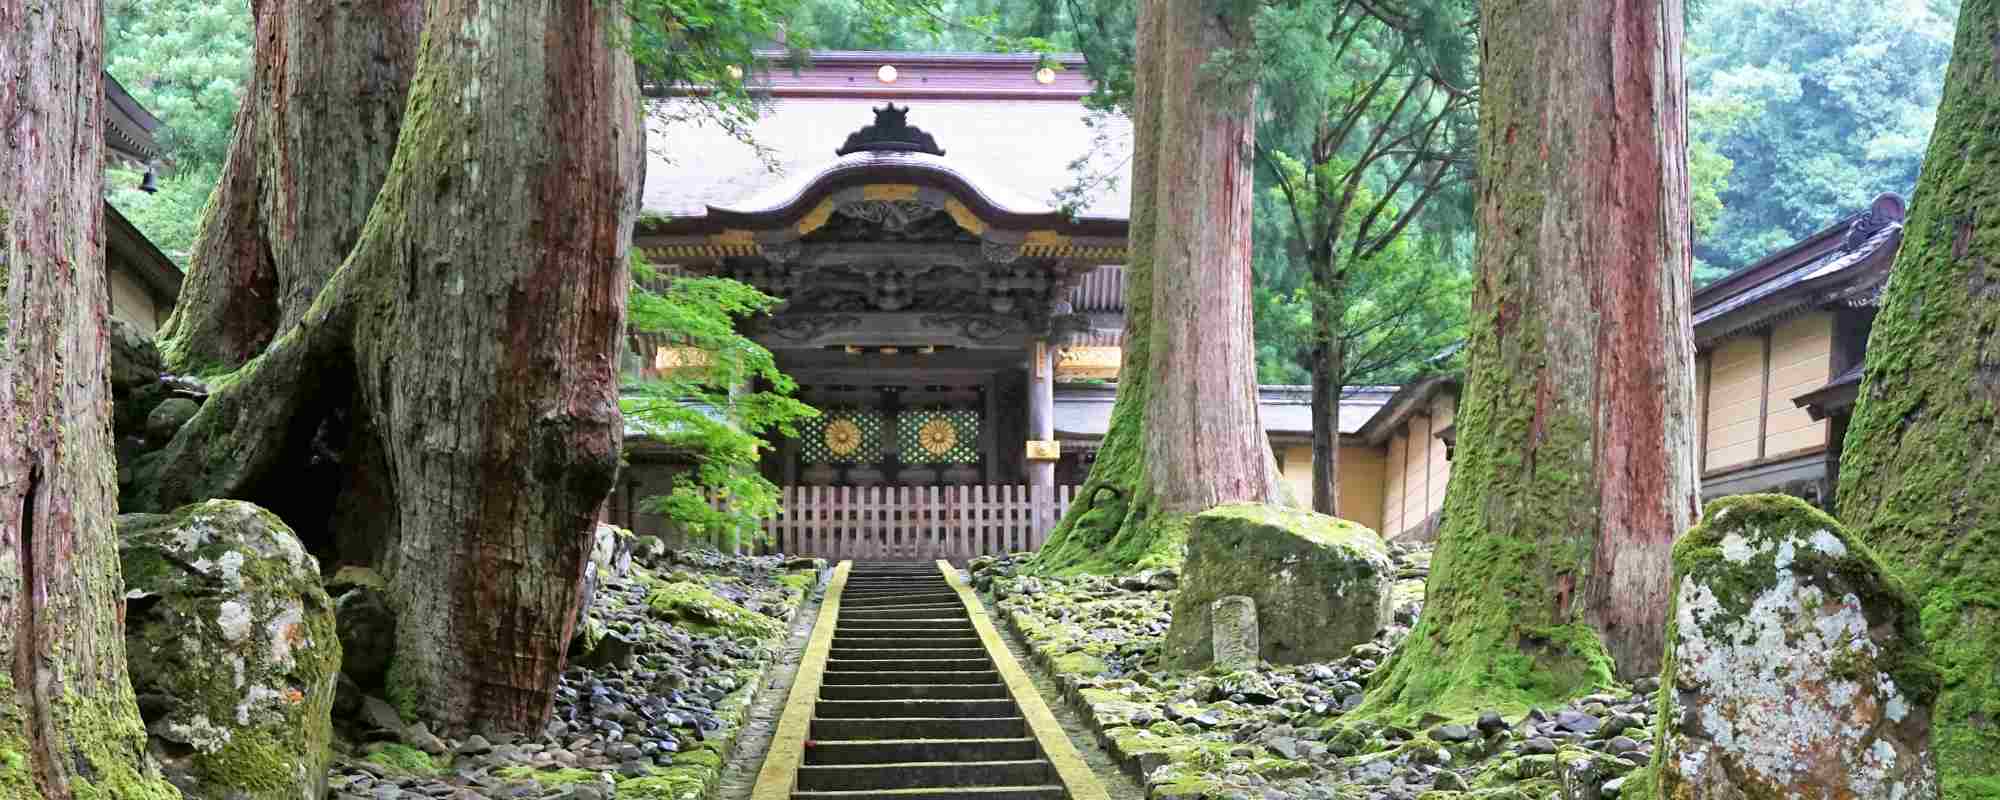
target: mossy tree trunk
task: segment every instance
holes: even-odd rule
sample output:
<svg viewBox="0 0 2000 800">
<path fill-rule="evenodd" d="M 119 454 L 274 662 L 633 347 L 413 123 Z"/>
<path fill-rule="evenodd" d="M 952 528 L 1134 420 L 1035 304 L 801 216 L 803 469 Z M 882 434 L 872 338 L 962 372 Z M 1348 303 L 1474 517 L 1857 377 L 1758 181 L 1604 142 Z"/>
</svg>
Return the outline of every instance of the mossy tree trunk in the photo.
<svg viewBox="0 0 2000 800">
<path fill-rule="evenodd" d="M 227 373 L 262 351 L 278 333 L 295 325 L 355 244 L 394 155 L 423 19 L 423 0 L 368 0 L 351 4 L 321 0 L 258 0 L 253 5 L 256 60 L 236 118 L 235 137 L 220 181 L 204 216 L 180 299 L 158 338 L 169 367 L 184 374 Z"/>
<path fill-rule="evenodd" d="M 403 711 L 454 733 L 482 727 L 535 731 L 546 720 L 574 618 L 595 512 L 611 486 L 622 432 L 616 401 L 616 357 L 628 281 L 627 247 L 636 209 L 642 143 L 632 61 L 607 28 L 617 16 L 590 0 L 546 4 L 521 0 L 429 0 L 423 12 L 429 31 L 416 57 L 396 151 L 352 252 L 320 286 L 293 324 L 226 380 L 167 447 L 140 464 L 145 505 L 163 509 L 214 496 L 259 500 L 302 490 L 289 476 L 329 446 L 367 468 L 322 491 L 336 495 L 294 526 L 374 536 L 399 620 L 388 693 Z"/>
<path fill-rule="evenodd" d="M 1247 70 L 1230 70 L 1215 57 L 1221 48 L 1243 53 L 1251 46 L 1251 5 L 1234 2 L 1219 10 L 1195 0 L 1148 0 L 1140 10 L 1135 68 L 1133 199 L 1124 290 L 1127 304 L 1123 362 L 1110 426 L 1079 501 L 1051 535 L 1036 563 L 1043 570 L 1115 571 L 1178 561 L 1191 515 L 1229 501 L 1272 501 L 1282 496 L 1276 465 L 1258 417 L 1249 282 L 1253 83 Z"/>
<path fill-rule="evenodd" d="M 102 242 L 102 15 L 97 0 L 31 0 L 0 5 L 0 135 L 6 151 L 0 158 L 0 652 L 7 664 L 0 681 L 0 798 L 171 798 L 180 795 L 150 767 L 142 724 L 128 675 L 123 632 L 123 592 L 116 542 L 116 488 L 111 441 L 106 324 L 108 293 Z"/>
<path fill-rule="evenodd" d="M 1466 392 L 1458 412 L 1459 443 L 1424 615 L 1369 696 L 1370 707 L 1397 712 L 1545 702 L 1591 688 L 1613 676 L 1656 673 L 1663 651 L 1672 539 L 1692 521 L 1697 505 L 1693 426 L 1688 183 L 1680 0 L 1622 0 L 1607 7 L 1593 0 L 1497 0 L 1483 4 L 1478 277 L 1472 306 Z"/>
<path fill-rule="evenodd" d="M 1943 689 L 1934 710 L 1933 734 L 1945 797 L 2000 797 L 2000 632 L 2000 463 L 2000 231 L 2000 3 L 1982 0 L 1964 4 L 1938 116 L 1888 288 L 1871 332 L 1861 390 L 1843 448 L 1838 499 L 1841 519 L 1877 552 L 1918 596 L 1925 638 L 1944 673 Z"/>
</svg>

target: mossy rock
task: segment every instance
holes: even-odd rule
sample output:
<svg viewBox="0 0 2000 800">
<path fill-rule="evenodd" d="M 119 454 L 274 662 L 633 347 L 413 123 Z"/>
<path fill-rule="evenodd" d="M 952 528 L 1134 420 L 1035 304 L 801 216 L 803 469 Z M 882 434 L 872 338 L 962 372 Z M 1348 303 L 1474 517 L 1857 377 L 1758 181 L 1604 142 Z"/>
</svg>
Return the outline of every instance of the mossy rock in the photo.
<svg viewBox="0 0 2000 800">
<path fill-rule="evenodd" d="M 185 507 L 164 515 L 126 515 L 119 518 L 120 554 L 128 603 L 126 635 L 132 678 L 156 753 L 168 777 L 191 799 L 316 800 L 324 795 L 331 734 L 330 716 L 341 657 L 332 602 L 321 586 L 318 566 L 289 528 L 272 513 L 240 501 L 214 500 Z"/>
<path fill-rule="evenodd" d="M 1661 703 L 1674 702 L 1679 712 L 1659 714 L 1659 784 L 1663 797 L 1704 796 L 1726 784 L 1750 796 L 1788 797 L 1801 792 L 1830 796 L 1926 798 L 1939 795 L 1930 741 L 1931 705 L 1940 687 L 1938 673 L 1927 657 L 1914 601 L 1871 552 L 1830 517 L 1797 498 L 1781 495 L 1749 495 L 1720 499 L 1708 505 L 1703 521 L 1674 545 L 1674 592 Z"/>
<path fill-rule="evenodd" d="M 694 580 L 654 580 L 645 602 L 653 613 L 687 630 L 708 635 L 723 635 L 741 639 L 759 639 L 773 636 L 782 631 L 782 624 L 763 615 L 752 612 L 712 591 L 706 586 Z"/>
<path fill-rule="evenodd" d="M 1272 505 L 1242 503 L 1221 505 L 1193 517 L 1184 574 L 1164 645 L 1170 663 L 1195 668 L 1213 661 L 1210 607 L 1219 598 L 1232 595 L 1250 596 L 1257 606 L 1259 655 L 1268 662 L 1291 664 L 1333 660 L 1346 655 L 1353 646 L 1368 641 L 1391 620 L 1391 592 L 1395 569 L 1380 535 L 1361 525 L 1326 515 Z"/>
</svg>

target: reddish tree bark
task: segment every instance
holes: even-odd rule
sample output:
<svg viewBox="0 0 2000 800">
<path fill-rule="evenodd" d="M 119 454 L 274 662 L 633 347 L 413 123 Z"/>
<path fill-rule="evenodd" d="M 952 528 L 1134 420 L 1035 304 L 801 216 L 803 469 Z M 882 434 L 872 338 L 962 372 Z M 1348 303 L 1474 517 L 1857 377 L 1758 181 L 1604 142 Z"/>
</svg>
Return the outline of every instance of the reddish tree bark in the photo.
<svg viewBox="0 0 2000 800">
<path fill-rule="evenodd" d="M 550 713 L 597 509 L 612 484 L 622 429 L 616 401 L 616 358 L 629 279 L 627 249 L 636 210 L 642 139 L 631 55 L 613 46 L 610 11 L 588 0 L 550 4 L 518 0 L 429 0 L 423 15 L 431 29 L 417 58 L 396 153 L 353 251 L 282 332 L 213 396 L 165 449 L 141 462 L 141 498 L 164 509 L 207 497 L 257 498 L 308 459 L 314 438 L 337 431 L 349 459 L 367 465 L 365 478 L 338 485 L 336 534 L 359 530 L 377 537 L 399 623 L 388 691 L 402 710 L 447 730 L 537 730 Z"/>
<path fill-rule="evenodd" d="M 1259 418 L 1253 330 L 1250 256 L 1255 85 L 1253 69 L 1230 69 L 1217 58 L 1218 51 L 1246 52 L 1254 46 L 1250 8 L 1216 10 L 1198 0 L 1150 0 L 1140 13 L 1158 18 L 1151 37 L 1138 44 L 1156 51 L 1149 70 L 1135 76 L 1140 83 L 1155 83 L 1160 106 L 1151 200 L 1156 206 L 1152 236 L 1150 358 L 1145 433 L 1150 475 L 1160 512 L 1189 515 L 1228 501 L 1274 502 L 1283 496 L 1275 461 Z"/>
<path fill-rule="evenodd" d="M 1663 651 L 1672 539 L 1690 524 L 1696 511 L 1688 192 L 1680 0 L 1495 0 L 1483 4 L 1479 272 L 1473 306 L 1466 392 L 1457 416 L 1459 444 L 1424 615 L 1369 701 L 1410 711 L 1438 705 L 1545 702 L 1591 688 L 1609 677 L 1607 654 L 1625 677 L 1657 673 Z"/>
<path fill-rule="evenodd" d="M 106 321 L 108 292 L 102 249 L 102 17 L 96 0 L 10 0 L 0 6 L 0 181 L 0 407 L 0 651 L 7 665 L 0 696 L 0 797 L 68 799 L 75 796 L 170 799 L 180 794 L 160 778 L 145 755 L 145 736 L 128 677 L 122 625 L 123 591 L 116 544 L 116 487 L 111 444 Z"/>
</svg>

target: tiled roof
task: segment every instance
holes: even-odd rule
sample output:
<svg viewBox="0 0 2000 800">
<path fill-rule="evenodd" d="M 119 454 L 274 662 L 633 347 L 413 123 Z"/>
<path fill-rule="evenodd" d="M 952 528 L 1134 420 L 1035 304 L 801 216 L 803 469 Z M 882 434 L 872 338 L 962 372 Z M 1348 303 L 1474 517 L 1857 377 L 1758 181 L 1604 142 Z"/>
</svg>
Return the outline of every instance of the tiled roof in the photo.
<svg viewBox="0 0 2000 800">
<path fill-rule="evenodd" d="M 1694 293 L 1693 325 L 1698 343 L 1717 341 L 1738 331 L 1756 327 L 1797 308 L 1833 301 L 1843 296 L 1866 291 L 1885 280 L 1901 240 L 1904 212 L 1902 200 L 1892 193 L 1879 196 L 1868 210 L 1850 215 L 1743 270 Z"/>
<path fill-rule="evenodd" d="M 1080 210 L 1086 216 L 1127 217 L 1129 202 L 1130 122 L 1120 116 L 1092 114 L 1073 94 L 1030 99 L 926 95 L 914 84 L 897 104 L 910 106 L 909 123 L 931 133 L 946 153 L 941 161 L 962 174 L 979 177 L 979 185 L 1026 206 L 1053 208 L 1061 204 L 1056 192 L 1078 184 L 1080 174 L 1071 165 L 1086 156 L 1089 174 L 1109 174 L 1110 179 L 1094 184 Z M 750 146 L 715 126 L 685 122 L 652 125 L 644 198 L 646 213 L 673 217 L 702 216 L 710 205 L 725 208 L 755 204 L 772 194 L 782 194 L 788 181 L 807 180 L 835 160 L 834 152 L 848 133 L 868 124 L 883 96 L 777 96 L 747 132 L 770 158 L 769 164 Z M 670 98 L 653 101 L 669 112 L 688 100 Z"/>
</svg>

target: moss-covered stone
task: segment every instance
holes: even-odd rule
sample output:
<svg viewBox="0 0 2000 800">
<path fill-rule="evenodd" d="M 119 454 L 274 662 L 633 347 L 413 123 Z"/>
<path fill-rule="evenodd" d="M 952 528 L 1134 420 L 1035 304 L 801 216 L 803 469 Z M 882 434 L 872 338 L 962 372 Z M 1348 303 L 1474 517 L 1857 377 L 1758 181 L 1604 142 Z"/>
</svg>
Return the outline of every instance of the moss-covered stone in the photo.
<svg viewBox="0 0 2000 800">
<path fill-rule="evenodd" d="M 1193 517 L 1181 589 L 1173 604 L 1173 620 L 1165 641 L 1165 652 L 1172 663 L 1189 667 L 1207 664 L 1213 659 L 1210 605 L 1223 596 L 1243 595 L 1256 601 L 1260 656 L 1276 664 L 1332 660 L 1345 655 L 1355 645 L 1369 640 L 1390 620 L 1394 569 L 1380 536 L 1365 527 L 1329 516 L 1278 506 L 1245 503 L 1222 505 Z"/>
<path fill-rule="evenodd" d="M 782 630 L 781 624 L 766 616 L 752 612 L 712 591 L 706 586 L 694 580 L 659 580 L 655 579 L 647 596 L 646 603 L 655 614 L 693 632 L 753 639 L 769 637 Z"/>
<path fill-rule="evenodd" d="M 336 676 L 341 662 L 332 602 L 321 587 L 317 564 L 277 516 L 248 503 L 218 500 L 192 505 L 166 515 L 126 515 L 119 519 L 120 558 L 128 590 L 127 646 L 134 686 L 144 708 L 157 709 L 148 721 L 168 775 L 191 798 L 317 799 L 324 794 Z"/>
<path fill-rule="evenodd" d="M 1829 796 L 1935 798 L 1938 790 L 1930 745 L 1930 707 L 1938 690 L 1938 674 L 1923 645 L 1915 602 L 1869 550 L 1829 517 L 1797 498 L 1781 495 L 1749 495 L 1720 499 L 1708 505 L 1703 521 L 1679 540 L 1674 549 L 1675 585 L 1663 692 L 1673 692 L 1679 712 L 1659 714 L 1658 780 L 1663 798 L 1706 797 L 1725 784 L 1749 796 L 1785 797 L 1806 791 Z"/>
</svg>

